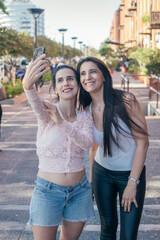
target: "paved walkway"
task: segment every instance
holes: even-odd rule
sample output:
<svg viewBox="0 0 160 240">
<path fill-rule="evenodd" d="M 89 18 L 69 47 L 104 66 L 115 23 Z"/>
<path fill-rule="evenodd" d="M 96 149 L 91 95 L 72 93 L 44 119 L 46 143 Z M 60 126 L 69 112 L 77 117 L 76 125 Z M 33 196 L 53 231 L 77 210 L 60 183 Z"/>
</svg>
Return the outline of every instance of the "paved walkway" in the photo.
<svg viewBox="0 0 160 240">
<path fill-rule="evenodd" d="M 0 155 L 0 235 L 0 240 L 33 240 L 33 238 L 31 230 L 27 223 L 29 216 L 29 205 L 33 190 L 34 184 L 34 179 L 37 172 L 38 159 L 35 150 L 36 127 L 37 127 L 36 119 L 31 109 L 27 104 L 27 101 L 16 105 L 11 105 L 9 104 L 3 105 L 3 110 L 2 137 L 0 147 L 3 151 Z M 147 172 L 147 187 L 145 203 L 140 227 L 139 231 L 138 240 L 146 239 L 147 240 L 159 240 L 160 232 L 160 130 L 160 118 L 156 117 L 147 117 L 147 121 L 150 137 L 150 144 L 146 160 Z M 79 240 L 98 240 L 99 238 L 100 223 L 97 208 L 95 203 L 95 208 L 96 218 L 92 221 L 88 222 Z M 43 98 L 48 98 L 48 85 L 45 85 L 40 94 Z M 120 84 L 120 73 L 116 73 L 113 75 L 114 85 Z M 139 100 L 142 96 L 147 97 L 142 90 L 138 93 L 139 90 L 134 88 L 130 90 L 136 92 Z M 89 166 L 88 165 L 88 154 L 86 153 L 85 163 L 88 175 Z M 118 233 L 117 239 L 119 239 L 119 231 Z M 144 91 L 148 91 L 145 87 Z"/>
</svg>

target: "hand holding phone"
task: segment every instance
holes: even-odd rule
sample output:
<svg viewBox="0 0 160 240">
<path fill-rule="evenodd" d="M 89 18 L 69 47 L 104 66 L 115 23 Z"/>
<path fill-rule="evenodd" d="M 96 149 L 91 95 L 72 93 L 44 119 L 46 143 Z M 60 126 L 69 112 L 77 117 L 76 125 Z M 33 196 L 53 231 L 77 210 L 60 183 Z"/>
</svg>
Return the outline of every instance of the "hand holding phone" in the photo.
<svg viewBox="0 0 160 240">
<path fill-rule="evenodd" d="M 39 57 L 45 53 L 45 47 L 43 46 L 39 48 L 35 48 L 33 55 L 33 60 L 37 59 Z M 39 81 L 40 85 L 41 88 L 43 85 L 43 81 L 41 80 L 43 76 L 41 76 L 38 81 Z M 36 83 L 36 90 L 38 87 L 38 83 Z"/>
<path fill-rule="evenodd" d="M 33 59 L 34 60 L 41 56 L 41 55 L 45 54 L 45 47 L 43 46 L 39 48 L 37 48 L 34 50 Z"/>
</svg>

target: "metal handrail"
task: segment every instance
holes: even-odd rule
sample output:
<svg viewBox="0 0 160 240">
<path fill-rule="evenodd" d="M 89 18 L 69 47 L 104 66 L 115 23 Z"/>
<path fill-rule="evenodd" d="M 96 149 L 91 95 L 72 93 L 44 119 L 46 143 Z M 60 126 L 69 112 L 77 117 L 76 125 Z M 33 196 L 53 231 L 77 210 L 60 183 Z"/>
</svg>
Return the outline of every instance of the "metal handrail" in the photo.
<svg viewBox="0 0 160 240">
<path fill-rule="evenodd" d="M 160 77 L 159 77 L 155 75 L 151 74 L 150 77 L 151 75 L 150 84 L 150 91 L 151 91 L 155 92 L 157 96 L 156 103 L 156 108 L 158 108 L 159 99 L 160 91 L 159 93 L 160 88 L 159 87 Z M 151 87 L 152 83 L 152 79 L 154 79 L 152 78 L 157 79 L 157 90 Z M 149 92 L 149 99 L 151 99 L 151 95 Z"/>
<path fill-rule="evenodd" d="M 127 83 L 127 92 L 129 92 L 129 78 L 127 78 L 123 75 L 125 74 L 121 74 L 122 79 L 121 80 L 121 89 L 124 90 L 125 90 L 125 83 Z"/>
<path fill-rule="evenodd" d="M 147 75 L 135 74 L 131 74 L 133 77 L 138 76 L 146 76 L 150 77 L 150 85 L 149 90 L 150 88 L 149 95 L 149 101 L 151 98 L 151 91 L 155 92 L 157 96 L 156 101 L 156 107 L 157 109 L 159 104 L 160 86 L 160 77 L 157 76 L 153 74 Z M 121 89 L 124 90 L 125 90 L 126 86 L 125 85 L 127 82 L 127 90 L 129 93 L 129 82 L 130 84 L 129 77 L 131 75 L 127 74 L 121 74 L 122 79 L 121 80 Z M 157 79 L 157 90 L 152 87 L 152 81 L 153 77 L 155 79 Z"/>
</svg>

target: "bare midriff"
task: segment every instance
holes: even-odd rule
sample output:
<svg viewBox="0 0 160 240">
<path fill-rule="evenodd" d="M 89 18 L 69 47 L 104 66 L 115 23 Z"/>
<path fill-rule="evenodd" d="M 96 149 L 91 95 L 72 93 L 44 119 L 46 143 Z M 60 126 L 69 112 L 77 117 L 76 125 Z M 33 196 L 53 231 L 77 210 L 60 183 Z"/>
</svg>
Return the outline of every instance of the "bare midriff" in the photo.
<svg viewBox="0 0 160 240">
<path fill-rule="evenodd" d="M 52 182 L 59 185 L 63 186 L 67 186 L 74 185 L 81 181 L 81 180 L 86 174 L 85 169 L 82 170 L 82 171 L 70 173 L 54 173 L 44 172 L 39 170 L 38 172 L 38 176 L 50 182 Z"/>
</svg>

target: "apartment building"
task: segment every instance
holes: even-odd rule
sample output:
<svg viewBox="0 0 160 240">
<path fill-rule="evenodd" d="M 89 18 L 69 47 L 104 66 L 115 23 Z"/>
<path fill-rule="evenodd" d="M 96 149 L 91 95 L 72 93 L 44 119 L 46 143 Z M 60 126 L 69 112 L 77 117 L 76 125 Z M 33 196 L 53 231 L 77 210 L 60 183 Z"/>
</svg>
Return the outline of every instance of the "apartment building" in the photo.
<svg viewBox="0 0 160 240">
<path fill-rule="evenodd" d="M 160 0 L 122 0 L 119 9 L 115 13 L 112 23 L 110 34 L 110 40 L 120 44 L 124 44 L 125 48 L 137 46 L 141 46 L 154 49 L 155 47 L 160 48 Z M 112 49 L 117 49 L 119 45 L 111 45 Z"/>
<path fill-rule="evenodd" d="M 37 7 L 29 0 L 13 0 L 6 4 L 8 15 L 6 14 L 0 14 L 0 25 L 9 28 L 13 29 L 19 32 L 27 32 L 32 36 L 34 36 L 35 28 L 35 24 L 33 16 L 29 13 L 27 9 Z M 43 35 L 45 34 L 44 25 L 44 13 L 43 13 L 38 17 L 37 22 L 37 35 Z"/>
</svg>

